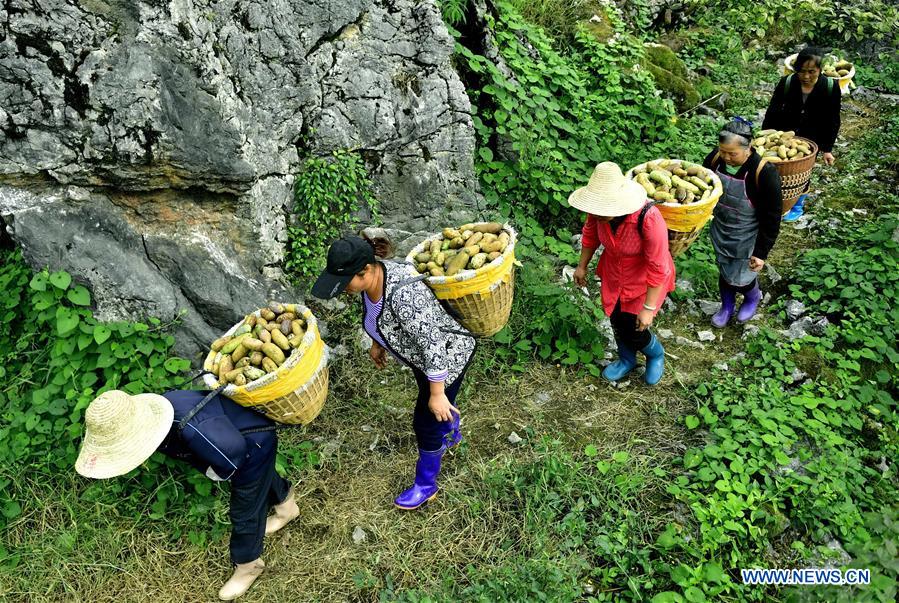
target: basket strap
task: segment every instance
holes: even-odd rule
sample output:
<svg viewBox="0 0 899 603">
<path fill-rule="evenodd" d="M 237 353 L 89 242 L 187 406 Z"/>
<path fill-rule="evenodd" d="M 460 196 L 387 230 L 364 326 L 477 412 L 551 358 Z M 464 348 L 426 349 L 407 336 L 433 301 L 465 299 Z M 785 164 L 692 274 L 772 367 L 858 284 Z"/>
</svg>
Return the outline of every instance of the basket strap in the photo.
<svg viewBox="0 0 899 603">
<path fill-rule="evenodd" d="M 643 226 L 645 219 L 645 217 L 650 208 L 657 204 L 652 201 L 643 206 L 638 217 L 637 226 L 638 232 L 642 240 L 643 237 Z"/>
<path fill-rule="evenodd" d="M 177 429 L 179 432 L 183 430 L 191 419 L 198 413 L 216 396 L 222 392 L 229 384 L 226 383 L 221 385 L 209 393 L 183 417 L 177 424 Z"/>
<path fill-rule="evenodd" d="M 759 162 L 755 175 L 756 188 L 759 189 L 759 177 L 761 172 L 764 167 L 768 162 L 768 158 L 762 157 Z"/>
</svg>

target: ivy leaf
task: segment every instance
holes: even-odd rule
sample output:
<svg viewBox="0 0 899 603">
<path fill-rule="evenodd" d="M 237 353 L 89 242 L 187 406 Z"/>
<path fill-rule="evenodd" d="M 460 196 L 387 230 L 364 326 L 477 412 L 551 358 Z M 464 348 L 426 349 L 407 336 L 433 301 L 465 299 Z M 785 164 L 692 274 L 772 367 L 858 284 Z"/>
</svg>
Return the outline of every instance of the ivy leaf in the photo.
<svg viewBox="0 0 899 603">
<path fill-rule="evenodd" d="M 585 451 L 585 455 L 589 457 L 593 457 L 597 455 L 598 451 L 595 445 L 591 444 L 588 444 L 585 448 L 584 453 Z"/>
<path fill-rule="evenodd" d="M 56 323 L 58 334 L 61 336 L 65 336 L 76 328 L 80 321 L 80 317 L 77 313 L 66 307 L 61 306 L 57 308 L 56 315 Z"/>
<path fill-rule="evenodd" d="M 47 283 L 47 274 L 44 272 L 40 272 L 35 274 L 31 280 L 30 285 L 31 288 L 36 291 L 46 291 Z"/>
<path fill-rule="evenodd" d="M 67 291 L 67 297 L 73 304 L 81 306 L 89 306 L 91 301 L 90 294 L 86 288 L 80 285 L 78 285 Z"/>
<path fill-rule="evenodd" d="M 699 418 L 694 415 L 688 415 L 685 419 L 685 423 L 688 429 L 694 429 L 698 427 L 700 423 Z"/>
<path fill-rule="evenodd" d="M 190 366 L 189 361 L 179 358 L 174 357 L 167 359 L 164 363 L 164 368 L 169 372 L 175 374 L 187 370 Z"/>
<path fill-rule="evenodd" d="M 486 147 L 481 147 L 479 150 L 479 155 L 485 162 L 489 162 L 493 161 L 493 154 L 490 148 Z"/>
<path fill-rule="evenodd" d="M 111 330 L 104 325 L 97 325 L 94 329 L 93 335 L 94 339 L 98 345 L 102 344 L 110 338 L 111 334 Z"/>
<path fill-rule="evenodd" d="M 65 290 L 68 288 L 71 283 L 71 276 L 67 272 L 63 271 L 59 271 L 53 273 L 49 275 L 49 282 L 58 289 Z"/>
</svg>

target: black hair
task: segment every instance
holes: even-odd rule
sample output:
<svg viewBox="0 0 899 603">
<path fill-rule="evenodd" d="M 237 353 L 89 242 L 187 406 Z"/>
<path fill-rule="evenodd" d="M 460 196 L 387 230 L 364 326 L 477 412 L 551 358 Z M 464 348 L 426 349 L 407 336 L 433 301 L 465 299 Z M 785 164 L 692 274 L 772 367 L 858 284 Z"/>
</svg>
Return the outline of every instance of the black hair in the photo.
<svg viewBox="0 0 899 603">
<path fill-rule="evenodd" d="M 372 247 L 375 257 L 383 259 L 388 258 L 393 256 L 395 252 L 395 247 L 391 240 L 386 236 L 369 236 L 365 234 L 361 234 L 362 238 Z"/>
<path fill-rule="evenodd" d="M 811 60 L 816 68 L 821 69 L 824 57 L 828 51 L 824 48 L 812 46 L 807 46 L 799 52 L 796 59 L 793 64 L 794 71 L 798 72 L 807 62 Z"/>
<path fill-rule="evenodd" d="M 742 118 L 733 118 L 719 131 L 719 144 L 735 141 L 744 147 L 749 147 L 753 138 L 752 129 L 752 123 Z"/>
</svg>

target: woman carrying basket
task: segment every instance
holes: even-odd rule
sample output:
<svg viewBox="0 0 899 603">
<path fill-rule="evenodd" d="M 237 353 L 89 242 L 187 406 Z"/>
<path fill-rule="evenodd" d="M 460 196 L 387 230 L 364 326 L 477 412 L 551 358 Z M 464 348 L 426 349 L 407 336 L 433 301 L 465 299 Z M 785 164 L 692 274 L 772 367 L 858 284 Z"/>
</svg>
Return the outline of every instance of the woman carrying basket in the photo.
<svg viewBox="0 0 899 603">
<path fill-rule="evenodd" d="M 330 299 L 345 291 L 354 294 L 360 294 L 364 329 L 373 340 L 369 355 L 378 369 L 385 367 L 387 351 L 413 370 L 419 391 L 413 416 L 413 426 L 419 451 L 413 485 L 395 499 L 395 506 L 406 511 L 416 509 L 435 497 L 438 490 L 437 481 L 444 453 L 461 441 L 460 413 L 454 404 L 467 368 L 474 355 L 476 344 L 473 336 L 448 314 L 421 277 L 412 276 L 406 265 L 382 260 L 392 254 L 392 246 L 386 239 L 378 238 L 372 240 L 350 236 L 333 242 L 329 250 L 326 268 L 313 286 L 312 295 L 322 299 Z"/>
<path fill-rule="evenodd" d="M 229 481 L 231 485 L 229 516 L 231 521 L 230 556 L 235 568 L 232 576 L 219 591 L 219 598 L 228 602 L 245 594 L 265 568 L 261 555 L 264 536 L 275 533 L 300 514 L 288 483 L 274 471 L 278 440 L 271 420 L 214 392 L 186 390 L 155 394 L 129 395 L 123 391 L 105 391 L 88 406 L 85 417 L 86 431 L 75 467 L 77 472 L 85 477 L 103 479 L 123 475 L 138 467 L 157 450 L 165 455 L 188 463 L 214 481 Z M 268 511 L 273 508 L 275 513 L 267 518 Z"/>
<path fill-rule="evenodd" d="M 763 122 L 763 128 L 794 132 L 799 136 L 812 140 L 816 143 L 826 165 L 832 165 L 835 160 L 832 151 L 840 128 L 841 94 L 839 83 L 830 78 L 821 76 L 824 50 L 813 47 L 807 47 L 798 54 L 794 64 L 795 73 L 783 77 L 776 86 Z M 807 194 L 803 193 L 782 220 L 789 222 L 797 220 L 803 213 Z"/>
<path fill-rule="evenodd" d="M 739 322 L 744 323 L 754 316 L 762 297 L 757 276 L 776 240 L 779 233 L 782 202 L 780 177 L 774 165 L 765 162 L 752 147 L 752 124 L 746 120 L 738 117 L 732 120 L 720 131 L 718 148 L 707 156 L 703 165 L 716 172 L 722 182 L 723 194 L 714 210 L 710 233 L 718 264 L 721 307 L 711 320 L 713 326 L 723 329 L 734 315 L 737 292 L 742 293 L 744 298 L 737 317 Z"/>
<path fill-rule="evenodd" d="M 577 190 L 569 198 L 570 205 L 588 214 L 583 230 L 581 259 L 574 275 L 577 286 L 585 287 L 587 267 L 600 243 L 604 246 L 596 271 L 601 280 L 602 301 L 606 315 L 610 317 L 620 357 L 604 369 L 603 377 L 612 382 L 622 379 L 637 366 L 636 351 L 641 351 L 646 357 L 646 370 L 644 378 L 647 384 L 654 385 L 660 381 L 664 370 L 664 350 L 658 339 L 649 329 L 667 294 L 675 289 L 675 267 L 669 250 L 667 228 L 660 212 L 647 200 L 645 191 L 641 185 L 625 177 L 618 165 L 612 162 L 605 162 L 596 166 L 587 186 Z"/>
</svg>

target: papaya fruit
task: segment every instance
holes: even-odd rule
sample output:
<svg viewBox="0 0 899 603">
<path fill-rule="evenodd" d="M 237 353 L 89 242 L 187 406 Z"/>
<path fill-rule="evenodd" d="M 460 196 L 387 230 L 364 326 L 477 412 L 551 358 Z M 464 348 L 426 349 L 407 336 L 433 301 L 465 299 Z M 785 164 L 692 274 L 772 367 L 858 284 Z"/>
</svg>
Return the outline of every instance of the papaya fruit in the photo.
<svg viewBox="0 0 899 603">
<path fill-rule="evenodd" d="M 264 343 L 270 343 L 271 341 L 271 333 L 266 328 L 259 333 L 259 335 L 258 339 Z"/>
<path fill-rule="evenodd" d="M 265 357 L 262 361 L 262 366 L 264 370 L 268 373 L 275 372 L 278 368 L 278 364 L 269 357 Z"/>
<path fill-rule="evenodd" d="M 466 250 L 462 250 L 455 256 L 451 259 L 446 269 L 445 274 L 447 276 L 453 276 L 465 268 L 471 256 L 469 254 Z"/>
<path fill-rule="evenodd" d="M 249 357 L 251 365 L 256 366 L 261 365 L 262 361 L 265 356 L 261 351 L 253 351 Z"/>
<path fill-rule="evenodd" d="M 230 371 L 234 370 L 234 365 L 230 356 L 231 355 L 223 355 L 223 356 L 220 362 L 218 374 L 219 380 L 222 384 L 228 381 L 224 378 Z"/>
<path fill-rule="evenodd" d="M 484 233 L 480 232 L 474 232 L 465 242 L 464 247 L 468 248 L 478 244 L 483 237 Z"/>
<path fill-rule="evenodd" d="M 485 223 L 474 225 L 473 230 L 476 232 L 498 234 L 502 231 L 502 225 L 498 223 L 494 222 Z"/>
<path fill-rule="evenodd" d="M 457 229 L 451 228 L 444 228 L 442 232 L 444 239 L 449 241 L 456 238 L 461 236 L 461 232 Z"/>
<path fill-rule="evenodd" d="M 488 256 L 488 261 L 491 262 L 495 260 L 500 257 L 501 257 L 502 253 L 498 251 L 487 254 L 489 255 Z"/>
<path fill-rule="evenodd" d="M 218 353 L 218 351 L 214 350 L 210 350 L 205 359 L 203 365 L 204 370 L 210 370 L 213 365 L 214 360 Z"/>
<path fill-rule="evenodd" d="M 272 331 L 272 343 L 274 344 L 282 350 L 289 350 L 290 346 L 286 334 L 285 336 L 281 330 Z M 271 345 L 269 344 L 263 344 L 263 348 L 262 351 L 268 355 L 265 351 L 265 345 Z"/>
<path fill-rule="evenodd" d="M 426 263 L 431 261 L 431 254 L 428 252 L 418 253 L 415 257 L 415 261 L 419 263 Z"/>
<path fill-rule="evenodd" d="M 469 263 L 469 268 L 476 270 L 480 268 L 486 263 L 487 257 L 486 253 L 481 252 L 477 254 L 472 257 Z"/>
<path fill-rule="evenodd" d="M 249 357 L 245 356 L 235 363 L 235 367 L 238 368 L 243 368 L 251 365 L 251 361 Z"/>
<path fill-rule="evenodd" d="M 249 349 L 241 343 L 231 354 L 233 362 L 238 363 L 242 359 L 249 353 Z"/>
<path fill-rule="evenodd" d="M 226 344 L 222 347 L 220 351 L 224 354 L 231 354 L 241 343 L 243 339 L 249 337 L 250 333 L 245 333 L 233 338 Z"/>
<path fill-rule="evenodd" d="M 302 322 L 298 320 L 291 321 L 291 331 L 293 335 L 297 336 L 301 336 L 305 334 L 305 330 Z"/>
<path fill-rule="evenodd" d="M 250 337 L 246 337 L 240 344 L 251 351 L 260 351 L 264 342 L 256 338 Z"/>
<path fill-rule="evenodd" d="M 234 337 L 226 335 L 217 339 L 212 343 L 210 347 L 212 351 L 216 351 L 217 352 L 221 350 L 223 346 L 227 344 Z"/>
<path fill-rule="evenodd" d="M 270 310 L 277 316 L 279 314 L 285 312 L 285 307 L 280 303 L 274 301 L 269 303 L 268 308 Z M 267 319 L 270 320 L 272 319 Z"/>
<path fill-rule="evenodd" d="M 260 311 L 260 316 L 266 320 L 266 321 L 275 319 L 276 315 L 272 310 L 266 308 L 261 310 Z"/>
<path fill-rule="evenodd" d="M 265 371 L 255 367 L 249 367 L 245 369 L 244 374 L 249 382 L 251 382 L 261 378 L 266 375 Z"/>
<path fill-rule="evenodd" d="M 285 361 L 285 356 L 280 346 L 273 343 L 265 343 L 262 349 L 262 352 L 279 366 Z"/>
<path fill-rule="evenodd" d="M 229 382 L 233 382 L 236 377 L 243 374 L 244 368 L 236 368 L 226 373 L 224 376 L 225 381 Z"/>
<path fill-rule="evenodd" d="M 246 376 L 242 373 L 235 377 L 233 384 L 239 387 L 245 386 L 247 384 L 247 380 Z"/>
</svg>

